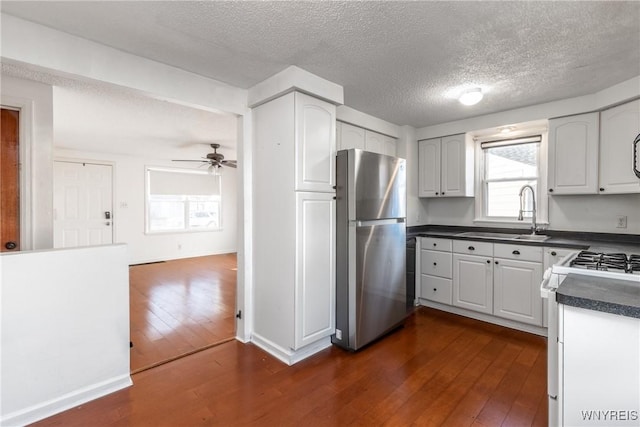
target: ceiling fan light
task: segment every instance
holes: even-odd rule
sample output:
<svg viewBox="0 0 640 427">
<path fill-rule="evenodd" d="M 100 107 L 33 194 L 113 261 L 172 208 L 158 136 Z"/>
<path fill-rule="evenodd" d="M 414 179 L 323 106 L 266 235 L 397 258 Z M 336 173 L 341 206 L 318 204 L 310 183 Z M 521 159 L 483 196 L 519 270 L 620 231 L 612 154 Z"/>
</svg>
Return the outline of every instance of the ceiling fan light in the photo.
<svg viewBox="0 0 640 427">
<path fill-rule="evenodd" d="M 483 97 L 482 88 L 474 88 L 469 90 L 468 90 L 461 95 L 459 99 L 460 103 L 469 106 L 474 105 L 481 101 Z"/>
<path fill-rule="evenodd" d="M 207 171 L 208 174 L 218 177 L 222 175 L 222 169 L 221 165 L 212 163 L 208 168 Z"/>
</svg>

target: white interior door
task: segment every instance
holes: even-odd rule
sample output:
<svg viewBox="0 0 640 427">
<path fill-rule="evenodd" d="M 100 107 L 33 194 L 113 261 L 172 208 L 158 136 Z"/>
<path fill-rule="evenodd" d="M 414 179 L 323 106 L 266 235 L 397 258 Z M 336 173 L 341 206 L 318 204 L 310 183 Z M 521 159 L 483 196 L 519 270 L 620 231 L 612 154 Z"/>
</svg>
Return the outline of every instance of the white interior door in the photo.
<svg viewBox="0 0 640 427">
<path fill-rule="evenodd" d="M 62 248 L 106 244 L 113 244 L 112 175 L 112 166 L 108 165 L 59 161 L 54 161 L 54 248 Z"/>
</svg>

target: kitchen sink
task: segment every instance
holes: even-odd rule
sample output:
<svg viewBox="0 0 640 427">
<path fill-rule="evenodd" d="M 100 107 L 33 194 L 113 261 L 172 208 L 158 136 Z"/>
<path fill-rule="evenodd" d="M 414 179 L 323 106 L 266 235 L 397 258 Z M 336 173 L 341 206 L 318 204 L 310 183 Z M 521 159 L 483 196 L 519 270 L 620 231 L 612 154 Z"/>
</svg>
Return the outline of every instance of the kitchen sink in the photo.
<svg viewBox="0 0 640 427">
<path fill-rule="evenodd" d="M 508 240 L 517 238 L 521 235 L 515 234 L 506 233 L 486 232 L 477 232 L 474 231 L 470 232 L 465 232 L 457 234 L 457 236 L 473 238 L 486 239 L 506 239 Z"/>
<path fill-rule="evenodd" d="M 545 235 L 523 234 L 500 233 L 492 232 L 477 232 L 473 231 L 471 232 L 465 232 L 457 234 L 457 236 L 478 239 L 494 239 L 511 240 L 528 241 L 532 241 L 541 242 L 546 240 L 550 237 Z"/>
<path fill-rule="evenodd" d="M 515 238 L 515 239 L 519 240 L 528 241 L 543 241 L 547 240 L 550 236 L 542 235 L 538 235 L 528 234 L 526 235 L 520 235 Z"/>
</svg>

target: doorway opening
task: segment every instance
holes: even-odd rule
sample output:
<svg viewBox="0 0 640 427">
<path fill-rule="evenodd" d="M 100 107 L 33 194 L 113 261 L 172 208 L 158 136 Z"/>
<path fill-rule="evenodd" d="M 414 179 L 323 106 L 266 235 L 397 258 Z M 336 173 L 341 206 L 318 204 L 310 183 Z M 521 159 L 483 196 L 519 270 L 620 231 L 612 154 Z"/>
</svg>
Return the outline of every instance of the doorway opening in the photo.
<svg viewBox="0 0 640 427">
<path fill-rule="evenodd" d="M 0 197 L 0 252 L 20 251 L 20 150 L 19 138 L 20 122 L 20 111 L 2 107 L 0 128 L 1 132 L 0 161 L 1 186 Z"/>
<path fill-rule="evenodd" d="M 132 344 L 130 362 L 131 373 L 137 373 L 234 339 L 235 335 L 235 313 L 237 258 L 235 253 L 223 254 L 150 263 L 130 266 L 130 333 Z"/>
</svg>

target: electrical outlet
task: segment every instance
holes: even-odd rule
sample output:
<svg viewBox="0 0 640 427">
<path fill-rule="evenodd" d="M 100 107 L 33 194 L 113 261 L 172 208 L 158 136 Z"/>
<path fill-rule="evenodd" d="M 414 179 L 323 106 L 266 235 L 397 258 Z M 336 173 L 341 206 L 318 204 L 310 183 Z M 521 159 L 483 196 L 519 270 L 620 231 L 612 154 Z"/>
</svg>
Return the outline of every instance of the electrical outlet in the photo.
<svg viewBox="0 0 640 427">
<path fill-rule="evenodd" d="M 627 226 L 627 216 L 626 216 L 621 215 L 617 216 L 616 228 L 626 228 Z"/>
</svg>

